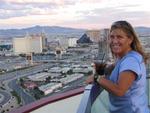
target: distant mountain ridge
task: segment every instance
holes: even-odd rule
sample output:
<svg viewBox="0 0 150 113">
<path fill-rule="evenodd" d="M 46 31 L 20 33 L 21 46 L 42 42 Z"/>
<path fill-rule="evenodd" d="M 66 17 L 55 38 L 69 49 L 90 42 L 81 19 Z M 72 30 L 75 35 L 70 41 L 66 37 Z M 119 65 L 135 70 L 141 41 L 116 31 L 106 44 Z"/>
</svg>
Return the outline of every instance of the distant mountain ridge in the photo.
<svg viewBox="0 0 150 113">
<path fill-rule="evenodd" d="M 87 30 L 83 29 L 78 29 L 65 27 L 53 26 L 40 26 L 36 25 L 38 26 L 31 27 L 20 29 L 8 29 L 2 30 L 1 28 L 0 33 L 0 38 L 11 38 L 15 37 L 24 36 L 28 33 L 29 34 L 41 33 L 43 32 L 47 34 L 48 35 L 62 35 L 77 34 L 82 34 Z"/>
<path fill-rule="evenodd" d="M 43 32 L 47 34 L 48 36 L 55 35 L 68 35 L 68 36 L 72 34 L 75 35 L 80 35 L 80 36 L 85 33 L 85 31 L 88 29 L 78 29 L 66 27 L 52 26 L 40 26 L 36 25 L 38 26 L 31 27 L 20 29 L 0 29 L 0 38 L 10 38 L 24 36 L 28 33 L 29 34 L 41 33 Z M 135 27 L 136 32 L 140 35 L 149 35 L 150 37 L 150 27 Z"/>
<path fill-rule="evenodd" d="M 141 27 L 135 27 L 136 32 L 140 35 L 145 36 L 147 35 L 150 36 L 150 27 L 143 27 L 139 26 Z"/>
</svg>

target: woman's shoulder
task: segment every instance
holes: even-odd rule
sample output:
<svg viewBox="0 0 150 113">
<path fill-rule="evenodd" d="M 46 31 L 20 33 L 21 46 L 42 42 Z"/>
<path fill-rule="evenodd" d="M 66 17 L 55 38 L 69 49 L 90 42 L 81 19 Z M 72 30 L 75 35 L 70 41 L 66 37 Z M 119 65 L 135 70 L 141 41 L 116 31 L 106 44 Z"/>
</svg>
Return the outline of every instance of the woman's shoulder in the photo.
<svg viewBox="0 0 150 113">
<path fill-rule="evenodd" d="M 143 60 L 143 58 L 141 54 L 135 51 L 130 51 L 127 56 L 127 57 L 131 57 L 137 60 L 139 61 L 137 62 L 142 62 Z"/>
</svg>

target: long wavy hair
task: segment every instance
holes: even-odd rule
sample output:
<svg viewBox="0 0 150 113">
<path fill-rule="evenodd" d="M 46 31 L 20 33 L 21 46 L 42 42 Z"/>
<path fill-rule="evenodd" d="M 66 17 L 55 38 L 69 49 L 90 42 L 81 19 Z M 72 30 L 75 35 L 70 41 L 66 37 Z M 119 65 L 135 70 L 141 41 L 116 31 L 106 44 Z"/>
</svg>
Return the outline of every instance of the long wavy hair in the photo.
<svg viewBox="0 0 150 113">
<path fill-rule="evenodd" d="M 117 29 L 121 29 L 122 30 L 127 34 L 128 38 L 131 38 L 132 40 L 131 46 L 132 50 L 136 51 L 142 55 L 145 63 L 147 62 L 148 56 L 144 51 L 140 42 L 136 33 L 135 32 L 135 31 L 131 25 L 131 24 L 126 21 L 117 21 L 113 23 L 110 29 L 110 32 L 112 32 L 112 30 Z"/>
</svg>

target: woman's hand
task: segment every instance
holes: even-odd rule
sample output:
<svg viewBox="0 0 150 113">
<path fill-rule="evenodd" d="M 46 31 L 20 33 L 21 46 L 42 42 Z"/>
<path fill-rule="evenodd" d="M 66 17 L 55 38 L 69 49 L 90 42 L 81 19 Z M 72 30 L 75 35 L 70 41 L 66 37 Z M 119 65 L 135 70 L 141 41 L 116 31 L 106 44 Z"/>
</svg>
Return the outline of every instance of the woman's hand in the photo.
<svg viewBox="0 0 150 113">
<path fill-rule="evenodd" d="M 109 64 L 111 65 L 106 65 L 104 72 L 107 77 L 109 77 L 111 74 L 115 66 L 114 64 Z"/>
<path fill-rule="evenodd" d="M 85 82 L 86 84 L 90 84 L 94 82 L 94 77 L 95 76 L 92 75 L 88 76 Z"/>
</svg>

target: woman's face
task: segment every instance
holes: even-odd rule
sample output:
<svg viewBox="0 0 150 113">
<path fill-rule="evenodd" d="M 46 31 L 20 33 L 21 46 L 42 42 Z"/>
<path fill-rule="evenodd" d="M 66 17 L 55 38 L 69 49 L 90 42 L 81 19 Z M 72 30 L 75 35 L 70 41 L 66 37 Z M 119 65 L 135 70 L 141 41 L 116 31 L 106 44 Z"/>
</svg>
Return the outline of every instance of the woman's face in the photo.
<svg viewBox="0 0 150 113">
<path fill-rule="evenodd" d="M 114 55 L 115 53 L 115 56 L 119 57 L 123 57 L 127 52 L 131 50 L 131 46 L 130 46 L 132 42 L 132 39 L 127 36 L 127 35 L 123 30 L 119 29 L 115 29 L 111 31 L 110 34 L 109 41 L 110 47 L 113 53 Z"/>
</svg>

